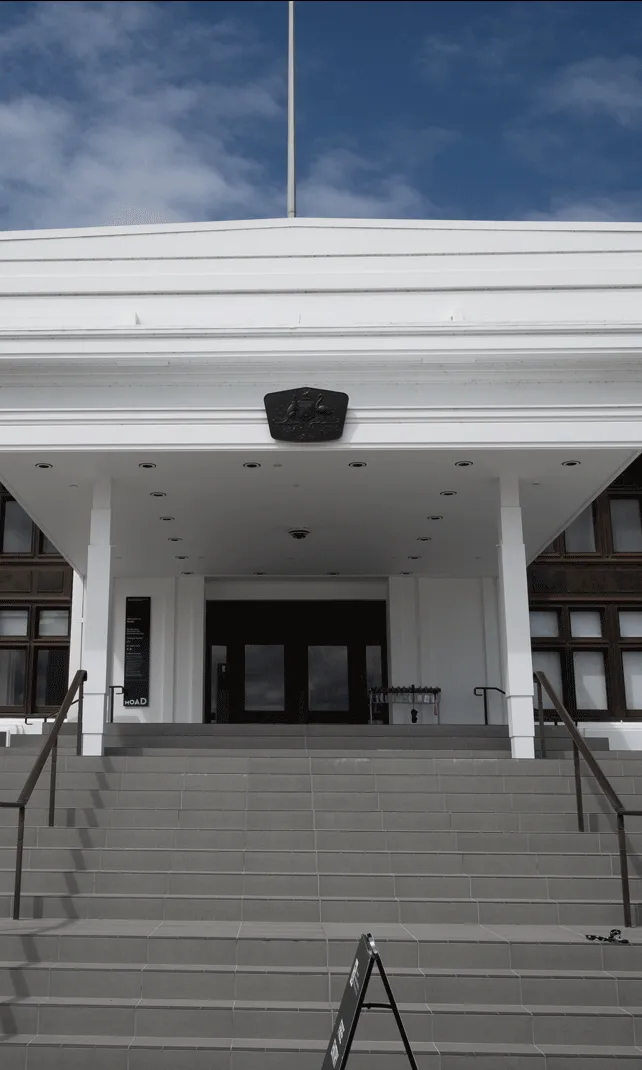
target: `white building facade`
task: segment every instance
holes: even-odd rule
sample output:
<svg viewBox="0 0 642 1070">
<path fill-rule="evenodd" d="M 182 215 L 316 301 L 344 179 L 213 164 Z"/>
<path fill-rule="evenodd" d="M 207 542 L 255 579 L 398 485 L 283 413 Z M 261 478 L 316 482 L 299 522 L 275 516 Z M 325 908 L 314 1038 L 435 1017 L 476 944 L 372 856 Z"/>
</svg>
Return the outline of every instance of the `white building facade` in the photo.
<svg viewBox="0 0 642 1070">
<path fill-rule="evenodd" d="M 0 480 L 75 569 L 70 669 L 87 669 L 84 752 L 99 755 L 112 700 L 115 718 L 163 722 L 368 721 L 368 688 L 387 685 L 441 688 L 440 722 L 473 725 L 484 718 L 476 687 L 492 687 L 490 723 L 507 723 L 515 757 L 534 756 L 533 689 L 526 567 L 640 453 L 642 428 L 641 352 L 642 228 L 638 225 L 332 221 L 296 220 L 5 234 L 0 237 Z M 347 393 L 349 402 L 343 435 L 330 443 L 275 441 L 269 432 L 263 395 L 301 388 Z M 140 706 L 118 690 L 125 681 L 126 620 L 137 598 L 149 612 L 149 683 Z M 409 721 L 411 706 L 393 702 L 379 717 Z M 420 722 L 435 720 L 432 706 L 418 704 Z"/>
</svg>

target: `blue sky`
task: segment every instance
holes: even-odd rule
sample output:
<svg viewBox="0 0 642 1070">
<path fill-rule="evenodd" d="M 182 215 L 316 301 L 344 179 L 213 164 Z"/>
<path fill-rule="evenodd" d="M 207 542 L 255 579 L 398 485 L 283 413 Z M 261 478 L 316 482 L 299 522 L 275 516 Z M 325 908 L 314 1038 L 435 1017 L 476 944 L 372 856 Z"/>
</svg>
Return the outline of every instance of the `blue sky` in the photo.
<svg viewBox="0 0 642 1070">
<path fill-rule="evenodd" d="M 642 4 L 634 2 L 463 2 L 299 0 L 297 7 L 298 205 L 300 215 L 495 219 L 642 220 Z M 287 4 L 284 0 L 224 2 L 91 2 L 0 3 L 0 229 L 280 216 L 285 214 L 286 76 Z"/>
</svg>

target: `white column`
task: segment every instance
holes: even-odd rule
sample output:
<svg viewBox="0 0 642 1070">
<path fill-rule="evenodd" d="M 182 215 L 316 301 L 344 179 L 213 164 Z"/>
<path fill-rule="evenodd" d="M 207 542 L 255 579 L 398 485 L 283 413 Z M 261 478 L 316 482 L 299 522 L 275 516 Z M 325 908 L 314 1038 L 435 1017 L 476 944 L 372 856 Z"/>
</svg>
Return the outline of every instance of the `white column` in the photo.
<svg viewBox="0 0 642 1070">
<path fill-rule="evenodd" d="M 178 576 L 176 588 L 174 696 L 174 722 L 202 723 L 203 716 L 205 598 L 205 576 Z"/>
<path fill-rule="evenodd" d="M 533 684 L 526 563 L 518 479 L 513 474 L 500 477 L 499 540 L 499 612 L 502 647 L 503 677 L 512 753 L 515 758 L 534 758 Z"/>
<path fill-rule="evenodd" d="M 388 619 L 389 686 L 408 686 L 421 683 L 420 646 L 418 624 L 418 587 L 415 577 L 389 577 Z M 397 723 L 411 723 L 411 708 L 409 704 L 394 703 L 390 706 L 392 722 Z"/>
<path fill-rule="evenodd" d="M 111 601 L 111 484 L 109 480 L 95 484 L 94 490 L 85 584 L 84 611 L 82 642 L 82 665 L 88 675 L 85 691 L 83 743 L 83 755 L 101 755 L 103 748 L 103 736 L 109 681 L 108 677 Z"/>
</svg>

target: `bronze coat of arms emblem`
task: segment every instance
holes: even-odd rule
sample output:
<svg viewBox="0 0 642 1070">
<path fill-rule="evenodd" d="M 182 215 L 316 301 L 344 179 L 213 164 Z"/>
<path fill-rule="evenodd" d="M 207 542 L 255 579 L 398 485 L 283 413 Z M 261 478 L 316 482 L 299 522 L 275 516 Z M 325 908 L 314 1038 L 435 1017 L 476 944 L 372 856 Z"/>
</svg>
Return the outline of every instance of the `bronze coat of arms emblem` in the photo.
<svg viewBox="0 0 642 1070">
<path fill-rule="evenodd" d="M 270 434 L 276 440 L 300 443 L 312 443 L 332 441 L 342 437 L 348 404 L 348 394 L 311 387 L 301 387 L 294 389 L 266 394 L 264 400 Z"/>
</svg>

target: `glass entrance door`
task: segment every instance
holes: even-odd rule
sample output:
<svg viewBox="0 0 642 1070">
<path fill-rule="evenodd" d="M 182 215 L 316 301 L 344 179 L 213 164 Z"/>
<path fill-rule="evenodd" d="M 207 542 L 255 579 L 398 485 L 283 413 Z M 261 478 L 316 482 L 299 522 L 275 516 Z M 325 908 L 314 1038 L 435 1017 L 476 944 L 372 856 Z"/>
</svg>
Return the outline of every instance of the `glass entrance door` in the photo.
<svg viewBox="0 0 642 1070">
<path fill-rule="evenodd" d="M 365 722 L 368 718 L 367 688 L 385 685 L 386 650 L 385 645 L 386 605 L 379 602 L 210 602 L 207 607 L 206 722 L 298 723 L 336 723 Z"/>
</svg>

